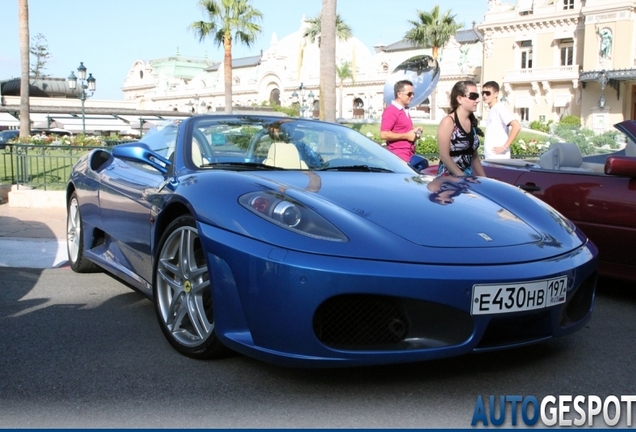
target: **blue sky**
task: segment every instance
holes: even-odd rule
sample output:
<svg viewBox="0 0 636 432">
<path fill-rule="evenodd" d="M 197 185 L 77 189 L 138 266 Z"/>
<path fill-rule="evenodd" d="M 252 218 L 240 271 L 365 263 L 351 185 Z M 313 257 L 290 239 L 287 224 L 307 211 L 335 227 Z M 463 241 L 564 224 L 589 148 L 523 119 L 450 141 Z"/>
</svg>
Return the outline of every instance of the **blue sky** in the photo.
<svg viewBox="0 0 636 432">
<path fill-rule="evenodd" d="M 222 50 L 209 38 L 202 42 L 188 29 L 189 23 L 206 18 L 198 7 L 198 0 L 29 0 L 29 23 L 31 37 L 41 32 L 46 38 L 51 57 L 46 66 L 46 74 L 56 77 L 67 77 L 82 61 L 97 80 L 95 99 L 122 100 L 121 86 L 135 60 L 147 60 L 174 55 L 178 50 L 181 55 L 199 57 L 207 56 L 213 60 L 222 60 Z M 409 27 L 408 19 L 416 19 L 416 10 L 429 11 L 440 2 L 404 0 L 338 0 L 337 9 L 343 20 L 352 27 L 353 34 L 370 49 L 380 43 L 392 43 L 401 39 Z M 267 49 L 273 33 L 281 38 L 299 29 L 302 16 L 309 18 L 320 13 L 321 0 L 251 0 L 252 5 L 265 15 L 261 23 L 263 31 L 251 49 L 238 45 L 233 48 L 233 57 L 242 57 L 256 54 L 262 49 Z M 20 77 L 18 14 L 18 0 L 1 0 L 3 21 L 0 27 L 0 80 Z M 467 29 L 474 22 L 481 23 L 487 10 L 487 0 L 448 0 L 441 3 L 441 11 L 450 10 Z"/>
</svg>

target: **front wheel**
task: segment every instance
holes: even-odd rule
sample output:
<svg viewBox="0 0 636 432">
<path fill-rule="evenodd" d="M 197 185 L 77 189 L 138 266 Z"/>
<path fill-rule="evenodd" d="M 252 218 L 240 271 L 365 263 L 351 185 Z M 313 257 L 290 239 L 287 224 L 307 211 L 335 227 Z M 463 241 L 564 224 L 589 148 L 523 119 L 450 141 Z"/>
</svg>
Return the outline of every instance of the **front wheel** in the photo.
<svg viewBox="0 0 636 432">
<path fill-rule="evenodd" d="M 70 266 L 72 270 L 78 273 L 86 273 L 100 270 L 95 264 L 87 259 L 84 255 L 84 239 L 83 222 L 78 201 L 77 194 L 73 191 L 67 206 L 67 249 Z"/>
<path fill-rule="evenodd" d="M 219 341 L 215 333 L 212 291 L 208 270 L 202 245 L 198 235 L 194 218 L 188 215 L 179 217 L 168 226 L 159 244 L 158 253 L 155 259 L 153 289 L 155 308 L 160 326 L 166 338 L 177 351 L 189 357 L 200 359 L 220 358 L 228 354 L 229 350 Z"/>
</svg>

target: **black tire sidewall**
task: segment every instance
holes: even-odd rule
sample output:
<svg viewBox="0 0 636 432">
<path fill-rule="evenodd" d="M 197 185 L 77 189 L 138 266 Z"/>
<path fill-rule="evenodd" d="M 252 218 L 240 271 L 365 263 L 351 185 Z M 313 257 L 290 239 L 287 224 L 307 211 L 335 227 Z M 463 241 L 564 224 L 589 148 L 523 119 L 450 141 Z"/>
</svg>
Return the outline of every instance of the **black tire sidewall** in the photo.
<svg viewBox="0 0 636 432">
<path fill-rule="evenodd" d="M 70 197 L 67 204 L 67 216 L 66 220 L 67 242 L 67 252 L 69 261 L 69 265 L 74 272 L 81 273 L 86 273 L 98 271 L 98 267 L 92 262 L 85 257 L 84 250 L 84 226 L 78 197 L 76 192 L 73 192 Z M 72 260 L 69 248 L 68 229 L 71 216 L 70 208 L 74 199 L 77 203 L 77 211 L 79 215 L 79 220 L 78 224 L 79 228 L 79 240 L 78 238 L 79 245 L 76 260 Z"/>
<path fill-rule="evenodd" d="M 196 228 L 196 220 L 190 215 L 185 215 L 179 217 L 170 223 L 162 235 L 156 250 L 153 266 L 153 300 L 158 322 L 164 335 L 173 348 L 182 354 L 195 359 L 203 359 L 220 358 L 226 356 L 229 350 L 223 346 L 214 332 L 209 335 L 207 339 L 202 342 L 198 345 L 193 347 L 188 347 L 181 344 L 173 337 L 165 322 L 158 300 L 157 291 L 157 285 L 159 261 L 163 249 L 167 240 L 174 231 L 180 228 L 185 227 Z"/>
</svg>

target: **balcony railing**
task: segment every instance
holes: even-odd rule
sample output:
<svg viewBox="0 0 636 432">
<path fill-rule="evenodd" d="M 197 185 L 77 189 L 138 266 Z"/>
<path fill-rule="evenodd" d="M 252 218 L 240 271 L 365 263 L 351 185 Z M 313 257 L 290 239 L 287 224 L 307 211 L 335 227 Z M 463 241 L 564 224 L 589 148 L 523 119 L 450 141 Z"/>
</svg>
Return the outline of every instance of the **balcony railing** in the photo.
<svg viewBox="0 0 636 432">
<path fill-rule="evenodd" d="M 569 66 L 560 66 L 541 68 L 534 68 L 516 69 L 508 70 L 504 76 L 504 82 L 509 82 L 513 83 L 517 82 L 544 81 L 549 81 L 553 82 L 558 81 L 569 81 L 579 78 L 580 67 L 577 65 L 571 65 Z"/>
</svg>

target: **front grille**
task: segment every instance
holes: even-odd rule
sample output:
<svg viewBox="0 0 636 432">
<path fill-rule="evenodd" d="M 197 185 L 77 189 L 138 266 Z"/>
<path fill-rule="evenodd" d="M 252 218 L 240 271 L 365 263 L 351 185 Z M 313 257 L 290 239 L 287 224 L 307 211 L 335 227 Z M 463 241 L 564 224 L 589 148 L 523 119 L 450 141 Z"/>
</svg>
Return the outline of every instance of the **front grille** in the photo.
<svg viewBox="0 0 636 432">
<path fill-rule="evenodd" d="M 343 295 L 335 297 L 325 302 L 317 311 L 314 321 L 314 332 L 323 343 L 332 346 L 368 345 L 381 344 L 392 344 L 403 341 L 409 330 L 409 322 L 400 303 L 393 298 L 382 296 Z"/>
<path fill-rule="evenodd" d="M 491 319 L 487 329 L 476 349 L 489 348 L 542 339 L 548 337 L 552 334 L 550 320 L 551 317 L 549 309 L 544 309 L 537 312 L 532 312 L 521 315 L 516 314 L 497 316 Z"/>
<path fill-rule="evenodd" d="M 571 326 L 586 318 L 591 313 L 597 280 L 597 273 L 594 273 L 587 278 L 579 287 L 572 297 L 568 301 L 561 320 L 560 325 L 563 327 Z"/>
<path fill-rule="evenodd" d="M 451 307 L 425 301 L 398 297 L 361 294 L 352 294 L 332 297 L 319 306 L 314 317 L 313 326 L 317 338 L 324 344 L 332 348 L 351 350 L 402 350 L 431 348 L 459 344 L 465 341 L 471 336 L 473 329 L 472 317 L 468 314 Z"/>
</svg>

